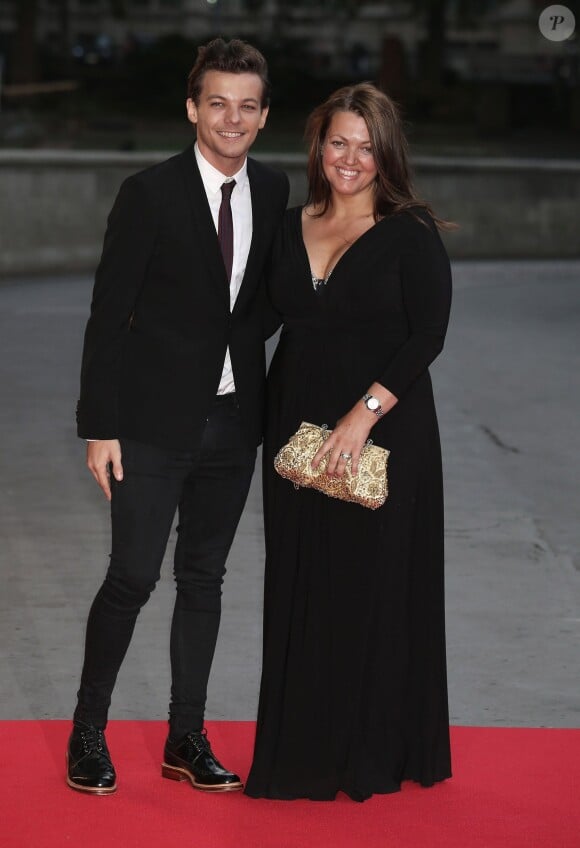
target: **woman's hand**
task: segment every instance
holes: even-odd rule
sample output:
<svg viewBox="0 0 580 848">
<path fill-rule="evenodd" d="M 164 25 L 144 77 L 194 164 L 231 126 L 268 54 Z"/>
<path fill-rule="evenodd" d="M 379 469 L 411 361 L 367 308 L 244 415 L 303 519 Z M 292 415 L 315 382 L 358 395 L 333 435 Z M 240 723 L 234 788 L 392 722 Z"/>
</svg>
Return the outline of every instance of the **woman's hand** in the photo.
<svg viewBox="0 0 580 848">
<path fill-rule="evenodd" d="M 317 452 L 312 461 L 312 467 L 316 469 L 325 455 L 329 454 L 327 473 L 331 476 L 342 477 L 349 461 L 352 475 L 357 475 L 360 455 L 372 428 L 379 418 L 375 413 L 369 410 L 361 399 L 347 414 L 338 421 L 332 433 Z M 397 397 L 379 383 L 373 383 L 368 392 L 376 397 L 380 402 L 383 414 L 388 412 L 398 401 Z"/>
<path fill-rule="evenodd" d="M 327 473 L 332 476 L 342 477 L 348 462 L 350 462 L 352 475 L 356 475 L 361 451 L 367 440 L 373 423 L 369 412 L 362 403 L 352 408 L 345 416 L 338 421 L 332 433 L 317 452 L 312 461 L 312 467 L 316 469 L 325 455 L 329 454 Z"/>
</svg>

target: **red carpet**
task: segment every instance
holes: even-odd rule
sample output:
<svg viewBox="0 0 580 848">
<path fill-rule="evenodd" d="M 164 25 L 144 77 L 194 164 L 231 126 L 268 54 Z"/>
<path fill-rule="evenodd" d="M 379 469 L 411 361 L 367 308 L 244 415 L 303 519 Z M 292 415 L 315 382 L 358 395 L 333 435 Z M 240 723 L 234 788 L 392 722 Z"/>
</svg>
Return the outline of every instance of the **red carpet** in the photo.
<svg viewBox="0 0 580 848">
<path fill-rule="evenodd" d="M 70 724 L 60 721 L 0 722 L 0 845 L 4 848 L 134 848 L 358 848 L 550 848 L 580 848 L 580 730 L 454 728 L 453 733 L 454 779 L 428 790 L 406 783 L 402 792 L 358 804 L 341 795 L 332 803 L 255 801 L 237 793 L 210 797 L 194 790 L 187 784 L 160 779 L 160 757 L 166 725 L 160 722 L 111 722 L 107 736 L 118 772 L 119 792 L 109 797 L 87 797 L 66 787 L 64 780 L 64 750 Z M 250 760 L 253 731 L 252 723 L 216 722 L 208 724 L 213 746 L 229 766 L 245 776 Z"/>
</svg>

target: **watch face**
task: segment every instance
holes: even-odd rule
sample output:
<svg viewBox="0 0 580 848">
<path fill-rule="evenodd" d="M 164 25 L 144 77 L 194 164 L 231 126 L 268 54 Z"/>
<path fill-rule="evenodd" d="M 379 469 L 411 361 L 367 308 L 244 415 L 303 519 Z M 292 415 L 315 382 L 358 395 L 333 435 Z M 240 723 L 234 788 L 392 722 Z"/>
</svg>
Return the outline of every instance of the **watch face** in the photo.
<svg viewBox="0 0 580 848">
<path fill-rule="evenodd" d="M 377 398 L 373 397 L 370 397 L 366 402 L 367 408 L 372 411 L 374 411 L 378 408 L 380 404 Z"/>
</svg>

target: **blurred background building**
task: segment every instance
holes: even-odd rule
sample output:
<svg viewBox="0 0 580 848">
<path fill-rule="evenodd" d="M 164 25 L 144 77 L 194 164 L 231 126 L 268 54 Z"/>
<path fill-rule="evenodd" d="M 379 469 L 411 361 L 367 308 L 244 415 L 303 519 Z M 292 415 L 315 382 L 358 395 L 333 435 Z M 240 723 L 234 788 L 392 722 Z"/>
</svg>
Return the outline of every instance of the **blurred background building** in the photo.
<svg viewBox="0 0 580 848">
<path fill-rule="evenodd" d="M 217 35 L 244 38 L 262 49 L 269 62 L 274 98 L 265 133 L 260 134 L 253 150 L 285 170 L 291 179 L 291 203 L 302 203 L 305 196 L 303 128 L 307 114 L 333 90 L 352 81 L 373 80 L 401 104 L 419 190 L 442 216 L 457 221 L 461 228 L 448 239 L 452 257 L 579 257 L 577 223 L 580 212 L 580 44 L 576 30 L 558 42 L 547 39 L 537 22 L 547 0 L 247 0 L 0 0 L 0 274 L 89 269 L 98 261 L 105 219 L 122 178 L 187 146 L 193 135 L 185 116 L 186 79 L 200 45 Z M 580 0 L 568 0 L 567 5 L 580 25 Z"/>
<path fill-rule="evenodd" d="M 491 132 L 503 132 L 524 127 L 580 132 L 579 43 L 575 36 L 563 42 L 552 42 L 539 33 L 538 16 L 547 3 L 536 0 L 423 0 L 227 0 L 0 0 L 0 59 L 3 69 L 0 96 L 4 112 L 22 113 L 34 109 L 37 125 L 46 113 L 69 122 L 69 137 L 72 143 L 71 119 L 90 120 L 97 115 L 152 120 L 181 114 L 185 76 L 194 59 L 197 45 L 217 34 L 248 39 L 261 47 L 269 59 L 280 120 L 285 113 L 304 113 L 336 86 L 351 80 L 373 79 L 401 102 L 408 117 L 418 123 L 456 125 Z M 282 144 L 293 148 L 297 141 L 286 134 Z M 37 145 L 41 132 L 38 126 L 29 143 Z M 577 1 L 567 4 L 580 17 Z"/>
</svg>

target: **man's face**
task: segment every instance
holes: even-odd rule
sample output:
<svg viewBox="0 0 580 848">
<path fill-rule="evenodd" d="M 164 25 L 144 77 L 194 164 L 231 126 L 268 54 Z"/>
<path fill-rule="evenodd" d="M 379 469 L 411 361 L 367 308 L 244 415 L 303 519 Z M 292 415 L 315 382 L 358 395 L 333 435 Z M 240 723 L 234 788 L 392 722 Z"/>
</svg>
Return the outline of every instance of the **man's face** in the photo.
<svg viewBox="0 0 580 848">
<path fill-rule="evenodd" d="M 249 73 L 236 74 L 218 71 L 207 71 L 204 76 L 198 105 L 191 98 L 186 102 L 188 119 L 197 126 L 197 140 L 200 152 L 213 166 L 228 177 L 239 170 L 260 129 L 264 127 L 269 109 L 261 107 L 263 87 L 261 79 L 257 74 Z"/>
</svg>

